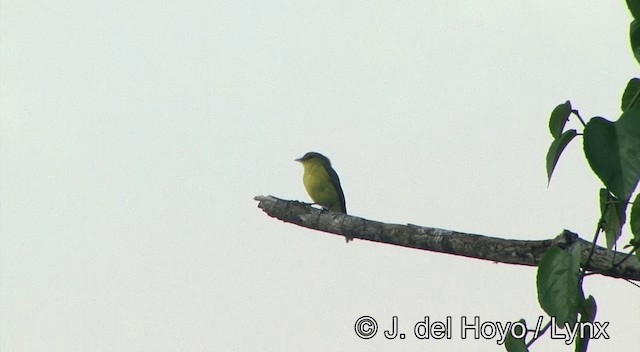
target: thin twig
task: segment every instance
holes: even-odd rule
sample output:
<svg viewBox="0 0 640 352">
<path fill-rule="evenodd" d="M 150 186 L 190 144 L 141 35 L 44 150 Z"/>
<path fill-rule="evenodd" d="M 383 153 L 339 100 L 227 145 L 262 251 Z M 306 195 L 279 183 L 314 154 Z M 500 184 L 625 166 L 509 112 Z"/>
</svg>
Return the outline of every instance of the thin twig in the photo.
<svg viewBox="0 0 640 352">
<path fill-rule="evenodd" d="M 632 256 L 638 249 L 638 245 L 636 244 L 631 251 L 624 256 L 619 262 L 614 264 L 612 268 L 613 269 L 615 270 L 618 267 L 625 261 Z"/>
<path fill-rule="evenodd" d="M 546 330 L 548 330 L 550 328 L 552 321 L 549 321 L 540 331 L 537 335 L 532 338 L 527 344 L 526 342 L 526 347 L 530 347 L 535 341 L 543 335 L 545 334 Z"/>
</svg>

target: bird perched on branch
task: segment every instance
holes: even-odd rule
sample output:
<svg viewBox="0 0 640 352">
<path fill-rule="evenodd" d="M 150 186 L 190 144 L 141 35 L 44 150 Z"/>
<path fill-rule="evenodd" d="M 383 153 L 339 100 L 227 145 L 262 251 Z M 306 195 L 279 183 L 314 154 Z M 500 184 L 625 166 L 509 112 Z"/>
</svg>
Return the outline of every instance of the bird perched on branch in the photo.
<svg viewBox="0 0 640 352">
<path fill-rule="evenodd" d="M 304 171 L 303 178 L 303 183 L 307 192 L 314 203 L 335 212 L 346 213 L 345 197 L 337 174 L 332 167 L 329 159 L 320 153 L 314 152 L 308 152 L 302 157 L 295 160 L 303 164 Z M 353 238 L 345 237 L 348 243 Z"/>
</svg>

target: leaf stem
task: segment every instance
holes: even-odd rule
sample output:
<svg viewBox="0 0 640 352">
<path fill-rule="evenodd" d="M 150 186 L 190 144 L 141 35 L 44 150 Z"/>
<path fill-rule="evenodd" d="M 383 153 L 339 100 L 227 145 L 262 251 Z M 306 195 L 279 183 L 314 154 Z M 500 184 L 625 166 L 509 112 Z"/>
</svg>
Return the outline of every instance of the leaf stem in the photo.
<svg viewBox="0 0 640 352">
<path fill-rule="evenodd" d="M 598 222 L 597 226 L 588 256 L 581 273 L 580 280 L 581 282 L 582 280 L 586 274 L 586 267 L 588 266 L 591 259 L 594 253 L 596 245 L 596 243 L 602 228 L 603 227 L 604 219 L 605 218 L 601 217 Z"/>
<path fill-rule="evenodd" d="M 579 120 L 585 128 L 586 126 L 586 124 L 582 118 L 579 113 L 579 111 L 574 109 L 574 110 L 570 111 L 577 116 Z"/>
<path fill-rule="evenodd" d="M 540 331 L 537 335 L 538 336 L 534 336 L 527 344 L 526 342 L 526 347 L 529 347 L 549 329 L 552 321 L 550 320 Z"/>
</svg>

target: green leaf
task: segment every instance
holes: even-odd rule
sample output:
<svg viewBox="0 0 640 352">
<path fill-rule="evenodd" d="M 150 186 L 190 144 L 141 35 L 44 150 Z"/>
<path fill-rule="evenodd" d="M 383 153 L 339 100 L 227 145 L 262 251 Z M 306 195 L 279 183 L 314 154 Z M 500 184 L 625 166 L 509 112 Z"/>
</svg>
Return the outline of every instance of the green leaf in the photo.
<svg viewBox="0 0 640 352">
<path fill-rule="evenodd" d="M 597 309 L 596 301 L 592 295 L 587 298 L 581 303 L 580 312 L 580 322 L 583 323 L 589 322 L 593 323 L 595 320 Z M 591 334 L 591 330 L 588 326 L 588 324 L 585 324 L 586 329 L 584 330 L 584 334 L 582 333 L 577 334 L 576 341 L 576 345 L 575 352 L 586 352 L 590 338 Z"/>
<path fill-rule="evenodd" d="M 626 221 L 626 214 L 627 202 L 622 202 L 612 195 L 605 189 L 600 189 L 600 207 L 603 221 L 604 219 L 604 225 L 603 230 L 605 231 L 607 246 L 608 249 L 612 249 L 615 243 L 622 233 L 622 227 Z"/>
<path fill-rule="evenodd" d="M 638 194 L 635 199 L 632 206 L 631 210 L 630 219 L 630 225 L 631 231 L 634 237 L 631 243 L 640 243 L 640 194 Z M 640 261 L 640 250 L 637 250 L 635 254 L 638 260 Z"/>
<path fill-rule="evenodd" d="M 630 227 L 635 239 L 640 241 L 640 194 L 638 194 L 635 199 L 632 206 L 631 210 L 630 219 Z"/>
<path fill-rule="evenodd" d="M 626 0 L 627 5 L 632 15 L 635 19 L 640 19 L 640 1 L 636 0 Z"/>
<path fill-rule="evenodd" d="M 525 335 L 521 338 L 515 338 L 510 329 L 505 341 L 505 349 L 509 352 L 528 352 L 525 340 L 526 334 L 525 330 Z M 518 321 L 521 322 L 526 326 L 526 322 L 523 318 Z"/>
<path fill-rule="evenodd" d="M 548 182 L 550 182 L 551 177 L 557 163 L 563 151 L 570 141 L 577 135 L 576 130 L 572 129 L 561 134 L 560 138 L 554 139 L 549 148 L 546 158 L 546 166 L 548 178 Z"/>
<path fill-rule="evenodd" d="M 640 177 L 640 110 L 630 110 L 623 113 L 617 122 L 612 122 L 600 117 L 594 117 L 587 124 L 584 131 L 584 142 L 583 146 L 585 155 L 592 169 L 604 184 L 606 188 L 620 200 L 628 200 L 636 186 Z"/>
<path fill-rule="evenodd" d="M 637 21 L 638 20 L 633 20 L 630 25 L 630 42 L 632 51 L 637 61 L 640 62 L 640 26 Z"/>
<path fill-rule="evenodd" d="M 640 79 L 636 78 L 632 78 L 628 83 L 623 94 L 621 104 L 621 108 L 623 112 L 633 108 L 637 109 L 639 105 L 640 91 Z"/>
<path fill-rule="evenodd" d="M 556 322 L 559 327 L 563 327 L 565 322 L 572 324 L 576 322 L 579 305 L 581 300 L 579 286 L 578 288 L 581 250 L 581 246 L 577 243 L 569 254 L 558 247 L 552 247 L 545 252 L 540 262 L 537 273 L 537 285 L 538 301 L 545 312 L 551 316 L 556 318 Z"/>
<path fill-rule="evenodd" d="M 590 295 L 589 297 L 582 302 L 580 306 L 581 322 L 594 322 L 596 317 L 597 309 L 597 305 L 594 297 Z"/>
<path fill-rule="evenodd" d="M 549 129 L 551 134 L 554 139 L 557 139 L 562 133 L 565 125 L 568 120 L 572 110 L 571 103 L 567 100 L 566 102 L 555 107 L 551 114 L 549 121 Z"/>
</svg>

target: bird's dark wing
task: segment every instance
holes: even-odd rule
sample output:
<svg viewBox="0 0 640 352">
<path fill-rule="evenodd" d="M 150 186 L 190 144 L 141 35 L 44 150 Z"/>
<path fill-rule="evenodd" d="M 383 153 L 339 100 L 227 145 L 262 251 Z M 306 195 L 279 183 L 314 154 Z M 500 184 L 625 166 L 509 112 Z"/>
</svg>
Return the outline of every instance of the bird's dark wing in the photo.
<svg viewBox="0 0 640 352">
<path fill-rule="evenodd" d="M 338 195 L 341 207 L 343 212 L 347 214 L 346 208 L 346 204 L 344 194 L 337 174 L 334 169 L 330 166 L 326 169 L 328 169 L 328 173 L 330 177 L 331 182 L 335 188 Z"/>
</svg>

